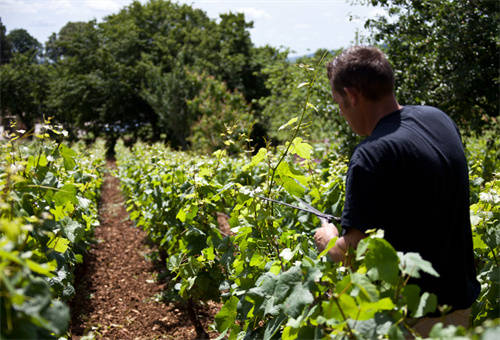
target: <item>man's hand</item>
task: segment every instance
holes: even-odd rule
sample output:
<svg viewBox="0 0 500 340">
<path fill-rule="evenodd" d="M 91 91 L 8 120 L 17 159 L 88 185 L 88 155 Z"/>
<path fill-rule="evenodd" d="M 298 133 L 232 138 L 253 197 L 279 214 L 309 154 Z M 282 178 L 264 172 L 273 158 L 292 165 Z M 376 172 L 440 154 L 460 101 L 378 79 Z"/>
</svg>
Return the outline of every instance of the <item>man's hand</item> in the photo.
<svg viewBox="0 0 500 340">
<path fill-rule="evenodd" d="M 336 228 L 334 224 L 330 223 L 329 224 L 326 220 L 322 220 L 322 224 L 321 226 L 316 232 L 314 236 L 315 243 L 317 247 L 320 252 L 324 250 L 332 238 L 337 237 L 338 237 L 339 233 L 337 228 Z"/>
<path fill-rule="evenodd" d="M 349 247 L 356 248 L 360 240 L 367 236 L 362 232 L 355 228 L 349 228 L 344 236 L 338 238 L 334 247 L 329 250 L 328 253 L 331 259 L 335 262 L 346 262 L 347 251 Z M 338 237 L 339 233 L 337 228 L 332 224 L 322 219 L 322 226 L 315 232 L 314 239 L 317 247 L 320 252 L 324 250 L 332 238 Z"/>
</svg>

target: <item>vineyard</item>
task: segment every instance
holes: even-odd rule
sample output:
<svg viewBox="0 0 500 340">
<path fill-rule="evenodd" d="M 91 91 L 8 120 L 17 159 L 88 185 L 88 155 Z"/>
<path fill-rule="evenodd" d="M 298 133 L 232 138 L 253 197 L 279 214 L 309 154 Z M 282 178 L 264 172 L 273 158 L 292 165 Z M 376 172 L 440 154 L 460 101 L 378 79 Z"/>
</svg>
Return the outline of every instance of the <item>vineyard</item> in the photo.
<svg viewBox="0 0 500 340">
<path fill-rule="evenodd" d="M 215 339 L 219 340 L 282 339 L 500 339 L 500 136 L 498 86 L 500 2 L 488 0 L 359 0 L 347 2 L 372 7 L 374 14 L 363 23 L 367 35 L 354 31 L 353 49 L 331 45 L 298 57 L 288 47 L 258 46 L 252 41 L 254 23 L 241 12 L 220 13 L 217 19 L 190 5 L 166 0 L 112 1 L 98 7 L 129 3 L 101 20 L 79 21 L 72 17 L 42 45 L 23 28 L 7 29 L 0 17 L 0 339 Z M 331 39 L 342 35 L 333 19 L 339 2 L 318 1 L 315 16 L 328 18 L 328 26 L 316 26 Z M 320 216 L 341 217 L 346 230 L 337 222 L 340 239 Z M 458 326 L 460 320 L 446 323 L 456 313 L 467 314 L 472 300 L 469 327 Z M 6 1 L 0 8 L 36 8 L 21 1 Z M 429 319 L 436 321 L 429 333 L 417 326 Z M 308 41 L 306 34 L 298 30 L 293 40 Z M 268 32 L 295 32 L 287 25 Z M 467 209 L 469 202 L 472 239 L 471 247 Z M 88 1 L 78 1 L 78 6 L 97 7 Z M 354 242 L 348 242 L 356 232 L 362 235 Z M 346 20 L 360 20 L 354 12 Z M 306 23 L 293 22 L 296 29 Z"/>
<path fill-rule="evenodd" d="M 436 274 L 431 264 L 417 254 L 397 252 L 383 237 L 383 232 L 375 229 L 356 249 L 351 263 L 341 264 L 328 261 L 325 250 L 318 254 L 312 236 L 320 222 L 317 216 L 262 200 L 261 195 L 297 205 L 302 200 L 327 213 L 338 216 L 342 210 L 347 160 L 335 147 L 326 148 L 324 144 L 311 144 L 295 136 L 290 142 L 276 148 L 261 148 L 252 156 L 229 157 L 223 149 L 208 156 L 176 151 L 161 144 L 148 145 L 140 142 L 129 148 L 120 141 L 116 147 L 117 167 L 113 172 L 119 178 L 130 217 L 156 246 L 158 261 L 164 265 L 170 279 L 164 288 L 164 295 L 190 306 L 215 302 L 220 303 L 220 309 L 206 330 L 198 324 L 197 335 L 233 339 L 253 338 L 266 339 L 378 338 L 383 337 L 402 339 L 408 334 L 418 336 L 412 328 L 412 320 L 437 310 L 444 311 L 433 296 L 408 281 L 422 272 Z M 66 336 L 70 321 L 68 303 L 75 294 L 75 267 L 83 261 L 92 242 L 93 231 L 98 226 L 97 205 L 105 166 L 103 144 L 99 142 L 89 148 L 80 143 L 70 147 L 63 142 L 64 130 L 47 124 L 43 133 L 26 143 L 22 134 L 13 134 L 2 145 L 1 180 L 2 338 L 45 338 Z M 471 210 L 476 265 L 482 288 L 480 297 L 473 306 L 472 326 L 468 329 L 438 325 L 432 330 L 431 337 L 493 338 L 499 335 L 499 267 L 498 263 L 500 180 L 498 176 L 498 141 L 492 133 L 465 139 L 470 172 Z"/>
</svg>

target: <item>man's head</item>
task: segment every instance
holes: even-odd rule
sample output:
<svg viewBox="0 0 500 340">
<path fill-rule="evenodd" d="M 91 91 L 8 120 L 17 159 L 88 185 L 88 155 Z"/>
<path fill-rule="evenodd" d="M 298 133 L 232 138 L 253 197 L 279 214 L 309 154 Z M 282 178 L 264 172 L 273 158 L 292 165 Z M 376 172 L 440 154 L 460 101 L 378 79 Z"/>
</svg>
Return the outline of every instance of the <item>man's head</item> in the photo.
<svg viewBox="0 0 500 340">
<path fill-rule="evenodd" d="M 334 101 L 338 103 L 342 114 L 354 132 L 362 136 L 370 135 L 380 118 L 389 113 L 400 108 L 394 96 L 394 77 L 392 68 L 382 52 L 374 47 L 367 47 L 358 46 L 347 49 L 326 66 Z"/>
<path fill-rule="evenodd" d="M 385 96 L 392 94 L 394 87 L 394 77 L 392 68 L 382 51 L 374 47 L 355 46 L 344 51 L 331 62 L 327 64 L 327 72 L 333 92 L 336 92 L 345 98 L 346 94 L 344 88 L 354 88 L 367 99 L 372 101 L 376 101 Z"/>
</svg>

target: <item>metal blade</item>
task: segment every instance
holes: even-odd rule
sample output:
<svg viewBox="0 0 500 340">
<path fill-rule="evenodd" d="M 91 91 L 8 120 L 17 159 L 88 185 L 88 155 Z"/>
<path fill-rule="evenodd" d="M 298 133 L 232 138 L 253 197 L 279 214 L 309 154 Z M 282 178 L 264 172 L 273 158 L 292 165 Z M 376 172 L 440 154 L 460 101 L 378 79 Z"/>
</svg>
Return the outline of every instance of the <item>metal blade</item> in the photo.
<svg viewBox="0 0 500 340">
<path fill-rule="evenodd" d="M 323 213 L 306 203 L 301 200 L 299 201 L 307 207 L 305 208 L 304 208 L 297 206 L 284 202 L 272 199 L 262 196 L 258 195 L 257 197 L 261 198 L 261 199 L 269 201 L 286 206 L 299 210 L 314 214 L 320 218 L 325 219 L 328 221 L 333 221 L 340 222 L 340 218 L 337 217 L 332 215 Z"/>
</svg>

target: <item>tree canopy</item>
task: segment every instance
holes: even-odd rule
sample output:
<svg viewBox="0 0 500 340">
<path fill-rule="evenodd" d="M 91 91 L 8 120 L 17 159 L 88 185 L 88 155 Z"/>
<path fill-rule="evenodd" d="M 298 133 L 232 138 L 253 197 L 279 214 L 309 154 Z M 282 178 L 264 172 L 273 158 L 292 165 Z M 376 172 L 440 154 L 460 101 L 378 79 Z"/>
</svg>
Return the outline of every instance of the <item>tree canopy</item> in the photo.
<svg viewBox="0 0 500 340">
<path fill-rule="evenodd" d="M 40 42 L 35 38 L 28 33 L 25 29 L 15 29 L 10 31 L 7 37 L 11 45 L 11 53 L 29 54 L 33 54 L 35 56 L 41 56 L 43 52 L 42 46 Z"/>
<path fill-rule="evenodd" d="M 498 93 L 499 79 L 498 69 L 499 53 L 500 2 L 488 0 L 455 0 L 451 1 L 431 0 L 371 0 L 360 2 L 380 6 L 386 10 L 386 15 L 367 20 L 366 26 L 371 30 L 373 42 L 384 47 L 395 69 L 399 100 L 403 103 L 424 104 L 434 105 L 441 108 L 463 126 L 478 128 L 486 117 L 498 115 L 499 109 Z"/>
<path fill-rule="evenodd" d="M 9 62 L 12 54 L 12 47 L 6 33 L 6 28 L 1 21 L 1 17 L 0 19 L 0 65 L 4 64 Z"/>
<path fill-rule="evenodd" d="M 185 149 L 196 143 L 199 150 L 223 145 L 224 141 L 217 137 L 207 144 L 209 130 L 201 124 L 213 127 L 219 134 L 224 132 L 221 125 L 230 126 L 229 119 L 239 119 L 254 139 L 281 139 L 280 126 L 299 115 L 308 98 L 307 132 L 312 140 L 327 138 L 342 139 L 349 149 L 356 140 L 331 101 L 330 91 L 323 66 L 317 64 L 326 50 L 320 50 L 313 56 L 289 60 L 288 51 L 269 46 L 255 47 L 248 31 L 254 26 L 240 13 L 224 13 L 216 21 L 199 9 L 165 0 L 151 0 L 143 4 L 137 0 L 99 22 L 69 22 L 45 42 L 44 47 L 23 28 L 9 31 L 0 21 L 1 116 L 17 116 L 27 128 L 44 116 L 53 116 L 69 130 L 72 136 L 83 135 L 91 138 L 104 134 L 112 143 L 119 135 L 128 134 L 135 138 L 168 141 L 172 146 Z M 499 2 L 486 0 L 469 1 L 465 0 L 357 0 L 367 5 L 377 5 L 387 10 L 386 14 L 366 21 L 366 27 L 370 30 L 369 42 L 384 49 L 395 69 L 398 100 L 403 104 L 431 104 L 443 109 L 463 127 L 478 130 L 498 114 Z M 210 97 L 220 98 L 221 103 L 214 103 Z M 315 72 L 319 75 L 314 82 L 311 78 Z M 330 51 L 330 59 L 337 51 Z"/>
<path fill-rule="evenodd" d="M 260 48 L 253 47 L 248 30 L 253 25 L 240 13 L 223 13 L 218 21 L 211 19 L 201 10 L 163 0 L 152 0 L 145 4 L 136 1 L 115 14 L 106 17 L 102 23 L 91 22 L 70 22 L 62 28 L 58 34 L 53 34 L 46 44 L 46 54 L 53 64 L 53 76 L 49 84 L 50 90 L 47 100 L 49 111 L 54 112 L 59 120 L 68 125 L 109 135 L 127 132 L 148 131 L 153 139 L 164 138 L 174 146 L 188 148 L 191 123 L 198 120 L 198 112 L 190 109 L 187 102 L 196 96 L 200 88 L 195 85 L 188 73 L 207 74 L 227 84 L 227 91 L 240 91 L 248 102 L 267 94 L 261 68 L 279 55 L 272 47 Z"/>
</svg>

